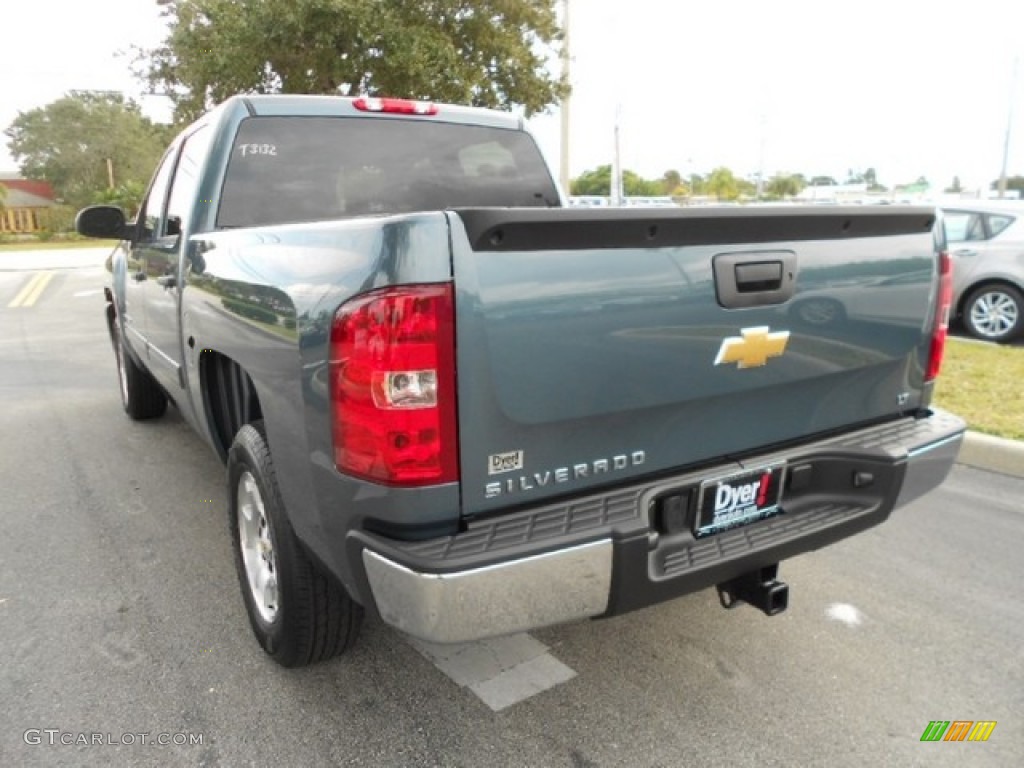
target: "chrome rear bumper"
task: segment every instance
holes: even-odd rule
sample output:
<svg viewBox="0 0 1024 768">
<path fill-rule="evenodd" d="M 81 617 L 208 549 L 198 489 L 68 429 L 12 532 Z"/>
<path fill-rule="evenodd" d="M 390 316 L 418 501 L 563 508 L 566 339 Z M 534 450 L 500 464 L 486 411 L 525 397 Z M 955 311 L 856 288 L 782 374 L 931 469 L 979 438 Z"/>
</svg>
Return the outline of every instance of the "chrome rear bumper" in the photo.
<svg viewBox="0 0 1024 768">
<path fill-rule="evenodd" d="M 384 621 L 409 634 L 431 642 L 455 643 L 511 633 L 599 615 L 606 611 L 611 585 L 613 547 L 610 538 L 476 569 L 447 574 L 419 573 L 369 550 L 363 550 L 363 561 L 377 608 Z"/>
</svg>

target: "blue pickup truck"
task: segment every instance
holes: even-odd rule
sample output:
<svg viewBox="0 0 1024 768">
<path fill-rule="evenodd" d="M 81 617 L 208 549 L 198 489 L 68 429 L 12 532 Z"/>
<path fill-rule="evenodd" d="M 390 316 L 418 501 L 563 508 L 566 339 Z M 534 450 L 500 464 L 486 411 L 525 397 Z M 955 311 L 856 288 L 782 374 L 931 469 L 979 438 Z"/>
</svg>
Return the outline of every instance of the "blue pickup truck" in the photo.
<svg viewBox="0 0 1024 768">
<path fill-rule="evenodd" d="M 930 406 L 950 312 L 950 263 L 935 209 L 812 207 L 588 210 L 568 208 L 522 119 L 500 112 L 393 99 L 253 95 L 233 97 L 184 130 L 167 149 L 134 222 L 118 208 L 97 206 L 80 211 L 76 227 L 85 235 L 118 238 L 105 305 L 125 411 L 133 420 L 160 417 L 170 401 L 226 465 L 229 520 L 240 584 L 252 628 L 265 651 L 286 667 L 335 657 L 353 644 L 365 610 L 410 635 L 436 642 L 460 642 L 584 618 L 616 615 L 705 588 L 716 588 L 725 606 L 748 602 L 771 616 L 787 607 L 788 586 L 778 578 L 779 562 L 863 531 L 942 482 L 957 456 L 965 424 Z M 885 311 L 815 321 L 808 303 L 859 292 Z"/>
</svg>

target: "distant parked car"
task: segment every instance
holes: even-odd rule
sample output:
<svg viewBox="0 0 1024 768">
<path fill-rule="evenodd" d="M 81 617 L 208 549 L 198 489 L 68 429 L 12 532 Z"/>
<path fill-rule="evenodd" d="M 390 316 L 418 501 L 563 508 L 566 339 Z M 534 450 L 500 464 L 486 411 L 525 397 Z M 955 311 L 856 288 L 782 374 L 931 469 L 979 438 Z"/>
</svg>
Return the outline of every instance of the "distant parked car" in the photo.
<svg viewBox="0 0 1024 768">
<path fill-rule="evenodd" d="M 1024 335 L 1024 201 L 969 201 L 941 204 L 949 251 L 953 258 L 954 293 L 952 308 L 961 319 L 968 333 L 977 338 L 1004 343 Z"/>
<path fill-rule="evenodd" d="M 934 282 L 932 269 L 926 269 L 877 278 L 830 282 L 819 287 L 808 281 L 811 286 L 808 290 L 800 290 L 786 310 L 791 318 L 809 328 L 831 326 L 851 320 L 873 322 L 883 319 L 897 326 L 914 326 L 920 323 L 921 286 Z"/>
</svg>

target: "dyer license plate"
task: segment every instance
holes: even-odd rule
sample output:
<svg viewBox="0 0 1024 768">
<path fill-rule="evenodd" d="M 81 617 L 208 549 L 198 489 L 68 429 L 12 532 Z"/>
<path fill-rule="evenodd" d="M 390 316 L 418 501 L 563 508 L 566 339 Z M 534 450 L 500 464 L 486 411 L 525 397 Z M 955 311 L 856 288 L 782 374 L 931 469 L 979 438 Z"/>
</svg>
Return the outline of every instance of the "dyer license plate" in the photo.
<svg viewBox="0 0 1024 768">
<path fill-rule="evenodd" d="M 761 520 L 781 512 L 780 503 L 784 464 L 776 464 L 705 482 L 701 486 L 695 525 L 695 536 L 701 537 Z"/>
</svg>

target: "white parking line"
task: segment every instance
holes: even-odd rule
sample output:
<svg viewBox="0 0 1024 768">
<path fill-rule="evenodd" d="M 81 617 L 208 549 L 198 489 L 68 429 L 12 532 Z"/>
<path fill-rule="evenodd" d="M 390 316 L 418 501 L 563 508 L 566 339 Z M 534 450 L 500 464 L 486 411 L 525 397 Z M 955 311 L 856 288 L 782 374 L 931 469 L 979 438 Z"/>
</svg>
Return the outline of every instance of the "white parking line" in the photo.
<svg viewBox="0 0 1024 768">
<path fill-rule="evenodd" d="M 438 645 L 410 638 L 411 645 L 460 686 L 468 688 L 494 711 L 499 711 L 573 678 L 577 673 L 549 653 L 545 645 L 526 633 L 455 645 Z"/>
</svg>

